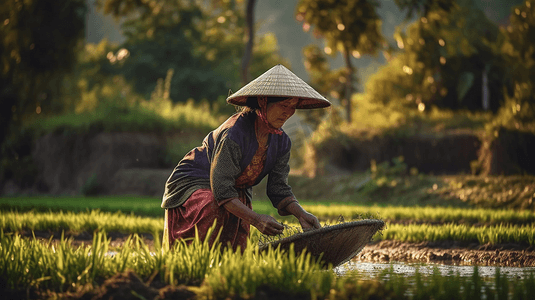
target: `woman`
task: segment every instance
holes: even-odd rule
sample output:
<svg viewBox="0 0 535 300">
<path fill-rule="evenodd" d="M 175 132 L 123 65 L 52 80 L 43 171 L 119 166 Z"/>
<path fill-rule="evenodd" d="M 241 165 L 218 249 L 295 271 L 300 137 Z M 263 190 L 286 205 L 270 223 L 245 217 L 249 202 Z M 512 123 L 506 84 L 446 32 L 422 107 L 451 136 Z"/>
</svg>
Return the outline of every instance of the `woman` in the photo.
<svg viewBox="0 0 535 300">
<path fill-rule="evenodd" d="M 246 246 L 250 225 L 254 226 L 262 233 L 268 235 L 282 234 L 283 226 L 272 217 L 254 212 L 251 205 L 252 187 L 257 184 L 267 175 L 267 195 L 280 215 L 295 215 L 304 230 L 320 227 L 318 219 L 300 206 L 288 183 L 289 163 L 291 143 L 288 135 L 281 130 L 282 125 L 292 116 L 296 109 L 317 108 L 330 106 L 330 102 L 282 65 L 277 65 L 266 72 L 226 99 L 228 103 L 242 107 L 241 111 L 232 116 L 216 129 L 206 136 L 201 146 L 190 151 L 178 164 L 167 181 L 161 207 L 165 209 L 164 241 L 170 245 L 177 239 L 194 238 L 196 226 L 201 239 L 205 239 L 207 230 L 216 222 L 215 234 L 221 229 L 220 241 L 224 246 L 229 244 L 235 251 L 239 246 L 243 250 Z M 210 245 L 214 241 L 216 234 L 209 237 Z"/>
</svg>

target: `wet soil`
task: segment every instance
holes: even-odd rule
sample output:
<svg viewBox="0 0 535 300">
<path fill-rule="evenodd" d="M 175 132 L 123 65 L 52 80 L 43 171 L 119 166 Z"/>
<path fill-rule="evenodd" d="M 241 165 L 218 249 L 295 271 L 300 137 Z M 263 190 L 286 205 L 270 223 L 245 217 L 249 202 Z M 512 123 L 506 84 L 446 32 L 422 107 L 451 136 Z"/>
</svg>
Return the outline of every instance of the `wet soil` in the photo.
<svg viewBox="0 0 535 300">
<path fill-rule="evenodd" d="M 499 266 L 506 267 L 535 267 L 535 247 L 516 244 L 483 245 L 475 244 L 463 245 L 457 242 L 452 241 L 440 242 L 408 243 L 387 240 L 387 241 L 372 242 L 365 247 L 353 260 L 357 262 L 387 263 L 392 262 L 417 263 L 425 263 L 449 265 Z"/>
</svg>

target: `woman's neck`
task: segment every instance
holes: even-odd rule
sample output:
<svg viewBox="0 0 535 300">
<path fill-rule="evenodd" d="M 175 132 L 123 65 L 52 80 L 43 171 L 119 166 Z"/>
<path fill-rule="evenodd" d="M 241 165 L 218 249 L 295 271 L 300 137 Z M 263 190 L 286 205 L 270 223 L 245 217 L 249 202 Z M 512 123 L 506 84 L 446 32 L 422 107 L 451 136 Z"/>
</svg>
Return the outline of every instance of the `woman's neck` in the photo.
<svg viewBox="0 0 535 300">
<path fill-rule="evenodd" d="M 263 145 L 267 144 L 267 140 L 269 136 L 269 130 L 268 125 L 263 122 L 258 116 L 255 121 L 255 130 L 258 142 Z"/>
</svg>

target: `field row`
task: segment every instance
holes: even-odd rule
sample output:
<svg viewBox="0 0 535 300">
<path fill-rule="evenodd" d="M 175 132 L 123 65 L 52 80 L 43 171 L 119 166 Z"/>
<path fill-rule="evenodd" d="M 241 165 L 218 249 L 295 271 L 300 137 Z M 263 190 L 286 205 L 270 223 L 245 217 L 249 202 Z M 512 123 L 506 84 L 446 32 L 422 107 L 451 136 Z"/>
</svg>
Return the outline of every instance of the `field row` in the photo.
<svg viewBox="0 0 535 300">
<path fill-rule="evenodd" d="M 327 202 L 314 202 L 300 201 L 307 210 L 316 215 L 323 221 L 335 220 L 341 216 L 346 219 L 355 219 L 372 217 L 392 222 L 403 222 L 452 223 L 483 224 L 487 225 L 498 224 L 535 224 L 535 212 L 527 210 L 496 209 L 481 209 L 441 207 L 363 206 L 348 204 L 339 204 Z M 114 212 L 120 211 L 132 213 L 139 216 L 162 218 L 164 214 L 164 210 L 160 208 L 160 200 L 155 198 L 131 197 L 100 197 L 96 198 L 72 197 L 26 197 L 24 198 L 0 198 L 0 211 L 16 211 L 57 212 L 62 211 L 85 212 L 97 209 L 101 211 Z M 253 209 L 258 212 L 264 214 L 276 215 L 276 211 L 270 202 L 265 201 L 253 201 Z"/>
<path fill-rule="evenodd" d="M 54 213 L 41 213 L 29 212 L 25 213 L 5 212 L 0 216 L 0 229 L 5 232 L 40 231 L 48 231 L 57 232 L 66 231 L 74 234 L 84 232 L 102 231 L 113 232 L 120 232 L 128 234 L 137 233 L 150 233 L 156 236 L 161 236 L 163 229 L 163 218 L 149 218 L 123 214 L 119 212 L 115 213 L 93 211 L 85 213 L 62 212 Z M 464 224 L 447 223 L 438 225 L 422 224 L 403 224 L 387 223 L 386 229 L 376 235 L 374 239 L 399 240 L 413 242 L 436 241 L 444 241 L 477 242 L 481 244 L 516 243 L 528 245 L 535 245 L 535 225 L 519 225 L 505 224 L 478 227 Z M 299 225 L 290 222 L 291 227 Z M 257 230 L 253 228 L 253 237 Z"/>
<path fill-rule="evenodd" d="M 327 219 L 332 219 L 341 216 L 352 219 L 370 216 L 380 219 L 391 221 L 410 221 L 440 223 L 457 223 L 480 224 L 528 224 L 535 223 L 535 212 L 524 210 L 520 211 L 510 210 L 476 209 L 441 207 L 385 207 L 373 206 L 369 207 L 363 206 L 339 205 L 334 204 L 330 205 L 311 205 L 303 204 L 304 208 L 310 212 L 320 217 Z"/>
</svg>

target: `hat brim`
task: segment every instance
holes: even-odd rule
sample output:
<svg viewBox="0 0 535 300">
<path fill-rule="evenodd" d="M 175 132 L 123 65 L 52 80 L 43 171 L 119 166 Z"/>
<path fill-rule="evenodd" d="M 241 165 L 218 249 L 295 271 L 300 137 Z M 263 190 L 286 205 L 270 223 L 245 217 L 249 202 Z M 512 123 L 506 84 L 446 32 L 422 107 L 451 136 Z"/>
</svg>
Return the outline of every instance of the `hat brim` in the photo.
<svg viewBox="0 0 535 300">
<path fill-rule="evenodd" d="M 328 107 L 332 104 L 327 100 L 323 100 L 311 98 L 305 98 L 297 97 L 299 100 L 296 109 L 308 109 L 323 108 Z M 247 106 L 247 99 L 251 97 L 260 96 L 275 97 L 292 98 L 296 96 L 282 95 L 266 95 L 254 95 L 237 97 L 227 100 L 228 103 L 239 106 Z"/>
<path fill-rule="evenodd" d="M 252 97 L 264 96 L 271 97 L 299 98 L 299 101 L 296 107 L 298 109 L 324 108 L 332 105 L 328 100 L 316 91 L 305 82 L 285 67 L 281 65 L 276 65 L 228 97 L 226 101 L 231 104 L 239 106 L 247 106 L 247 98 Z"/>
</svg>

